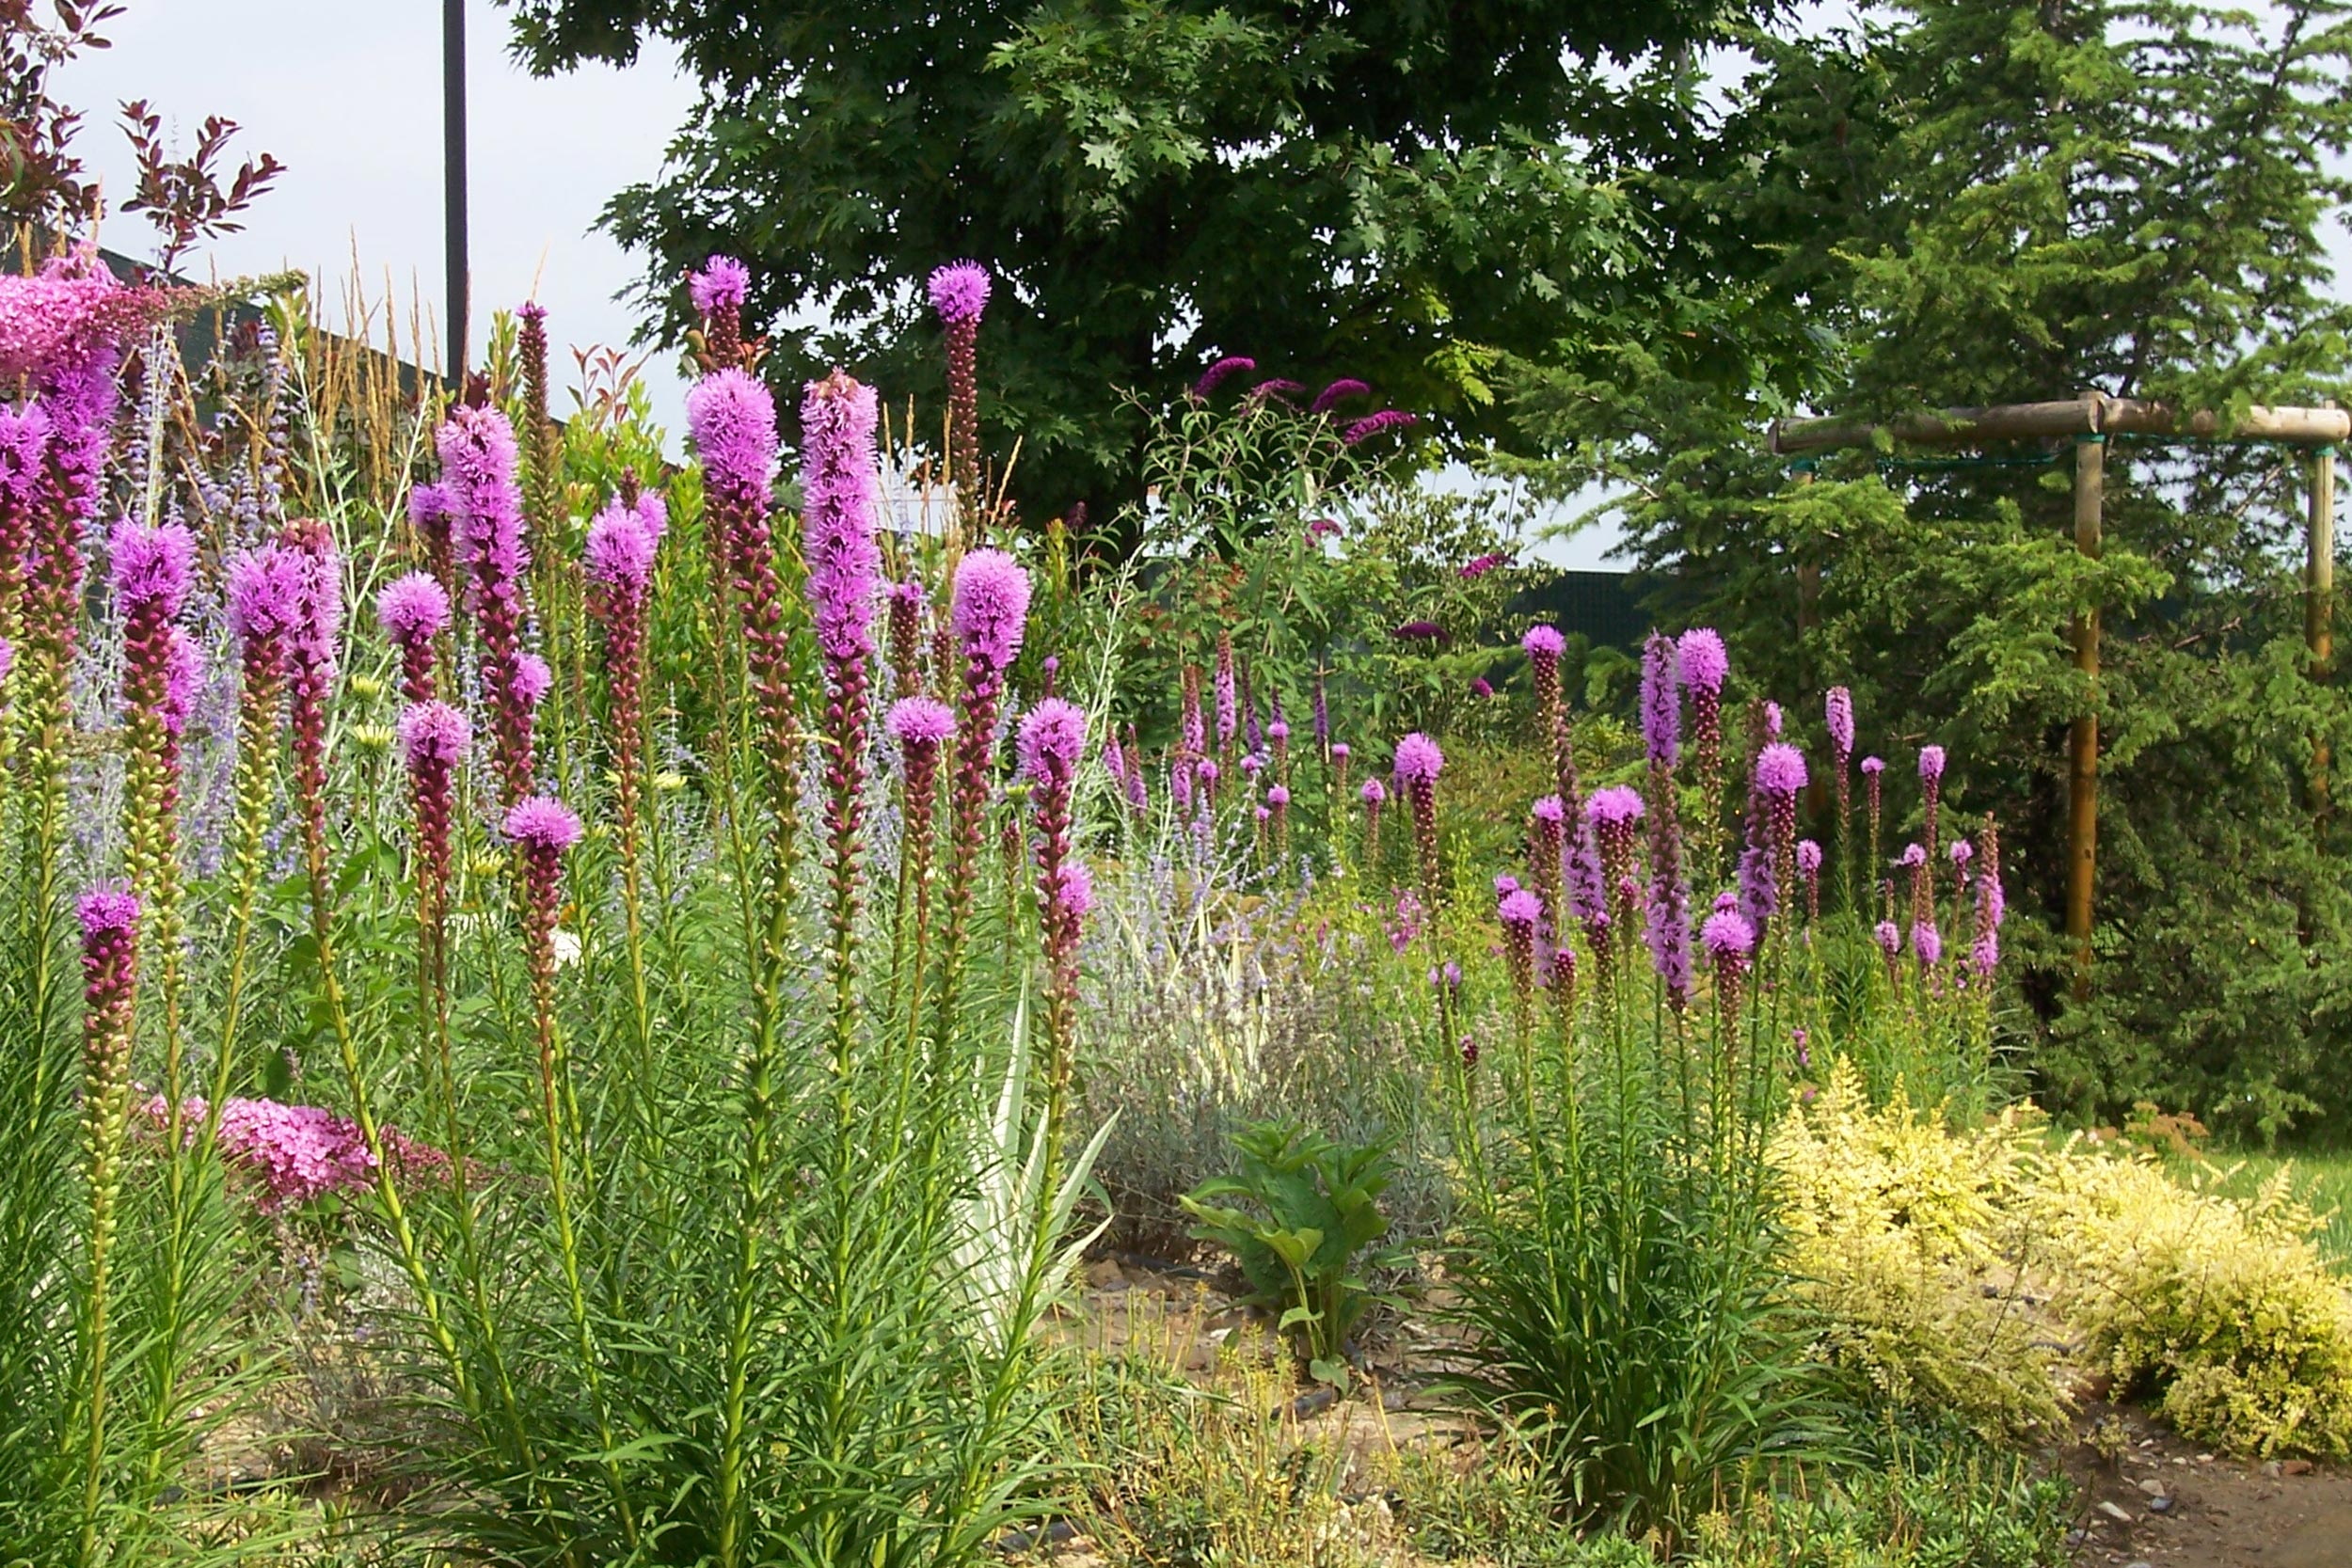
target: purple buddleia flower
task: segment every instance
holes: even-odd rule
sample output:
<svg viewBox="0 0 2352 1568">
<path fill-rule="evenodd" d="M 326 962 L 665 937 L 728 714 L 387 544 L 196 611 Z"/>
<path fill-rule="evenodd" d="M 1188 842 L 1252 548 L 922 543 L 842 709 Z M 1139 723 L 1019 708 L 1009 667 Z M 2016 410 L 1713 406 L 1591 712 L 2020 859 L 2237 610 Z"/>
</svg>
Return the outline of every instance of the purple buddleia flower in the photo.
<svg viewBox="0 0 2352 1568">
<path fill-rule="evenodd" d="M 1398 410 L 1383 410 L 1358 420 L 1347 427 L 1342 437 L 1343 444 L 1350 447 L 1359 446 L 1387 431 L 1411 429 L 1420 423 L 1418 417 L 1411 413 Z"/>
<path fill-rule="evenodd" d="M 1216 360 L 1201 374 L 1189 394 L 1195 402 L 1204 402 L 1222 383 L 1235 375 L 1253 372 L 1257 369 L 1256 360 L 1246 356 L 1229 356 Z"/>
<path fill-rule="evenodd" d="M 1365 382 L 1353 378 L 1343 377 L 1332 381 L 1318 393 L 1310 405 L 1309 412 L 1314 415 L 1326 414 L 1341 402 L 1369 395 L 1372 389 Z"/>
</svg>

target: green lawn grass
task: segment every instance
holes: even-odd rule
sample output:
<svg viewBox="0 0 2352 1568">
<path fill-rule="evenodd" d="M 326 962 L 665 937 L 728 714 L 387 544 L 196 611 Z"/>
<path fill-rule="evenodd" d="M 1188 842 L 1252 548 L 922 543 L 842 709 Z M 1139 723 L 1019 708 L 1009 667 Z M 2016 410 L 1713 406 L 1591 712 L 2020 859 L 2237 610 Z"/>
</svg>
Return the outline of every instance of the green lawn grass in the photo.
<svg viewBox="0 0 2352 1568">
<path fill-rule="evenodd" d="M 2230 1173 L 2217 1190 L 2231 1196 L 2249 1196 L 2282 1167 L 2290 1168 L 2295 1191 L 2321 1216 L 2325 1226 L 2320 1241 L 2331 1269 L 2352 1277 L 2352 1153 L 2282 1155 L 2217 1151 L 2206 1157 L 2217 1170 Z"/>
</svg>

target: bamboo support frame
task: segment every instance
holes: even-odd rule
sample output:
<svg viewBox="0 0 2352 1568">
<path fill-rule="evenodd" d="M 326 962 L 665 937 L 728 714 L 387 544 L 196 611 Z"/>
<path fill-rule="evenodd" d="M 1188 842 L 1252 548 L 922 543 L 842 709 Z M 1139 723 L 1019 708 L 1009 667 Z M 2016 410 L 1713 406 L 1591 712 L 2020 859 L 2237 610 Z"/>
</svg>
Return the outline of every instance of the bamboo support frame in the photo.
<svg viewBox="0 0 2352 1568">
<path fill-rule="evenodd" d="M 2306 634 L 2312 680 L 2325 683 L 2332 674 L 2332 602 L 2333 596 L 2335 453 L 2332 446 L 2322 446 L 2312 454 L 2308 514 L 2306 577 Z M 2323 818 L 2330 814 L 2330 749 L 2324 735 L 2314 740 L 2312 766 L 2312 798 L 2315 814 Z"/>
<path fill-rule="evenodd" d="M 2338 408 L 2249 406 L 2235 415 L 2210 409 L 2182 411 L 2160 401 L 2109 397 L 2092 390 L 2071 400 L 1951 409 L 1879 423 L 1826 419 L 1774 422 L 1769 437 L 1773 453 L 1800 458 L 1798 483 L 1811 479 L 1809 454 L 1835 450 L 1908 444 L 1932 447 L 1979 447 L 2004 441 L 2073 439 L 2074 445 L 2074 529 L 2076 549 L 2093 561 L 2101 554 L 2105 444 L 2109 436 L 2276 444 L 2313 448 L 2307 534 L 2306 634 L 2314 679 L 2328 679 L 2332 664 L 2334 448 L 2352 439 L 2352 412 Z M 2065 930 L 2076 960 L 2075 995 L 2088 996 L 2090 977 L 2096 863 L 2099 734 L 2100 614 L 2095 603 L 2079 614 L 2071 631 L 2075 666 L 2087 677 L 2086 710 L 2071 722 L 2069 742 L 2069 860 Z M 2312 743 L 2312 798 L 2320 815 L 2329 810 L 2329 751 L 2323 736 Z M 1809 579 L 1800 565 L 1800 630 L 1819 593 L 1818 564 Z"/>
<path fill-rule="evenodd" d="M 2066 911 L 2067 937 L 2077 962 L 2074 986 L 2077 1000 L 2088 998 L 2090 984 L 2096 863 L 2099 723 L 2097 710 L 2100 667 L 2100 612 L 2095 601 L 2078 614 L 2073 635 L 2075 666 L 2087 680 L 2086 707 L 2070 725 L 2068 882 Z M 2105 439 L 2101 435 L 2080 435 L 2074 442 L 2074 530 L 2077 552 L 2093 561 L 2102 551 Z"/>
</svg>

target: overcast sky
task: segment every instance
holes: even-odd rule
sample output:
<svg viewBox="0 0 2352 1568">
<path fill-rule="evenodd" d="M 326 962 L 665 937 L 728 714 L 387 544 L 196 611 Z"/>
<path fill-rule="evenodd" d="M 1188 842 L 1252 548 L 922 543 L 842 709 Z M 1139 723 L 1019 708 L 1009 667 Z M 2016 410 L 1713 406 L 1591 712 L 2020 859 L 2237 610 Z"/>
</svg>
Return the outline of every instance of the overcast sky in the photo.
<svg viewBox="0 0 2352 1568">
<path fill-rule="evenodd" d="M 273 151 L 289 170 L 255 208 L 248 231 L 218 240 L 192 264 L 230 276 L 294 265 L 312 274 L 336 316 L 355 266 L 371 300 L 394 293 L 404 323 L 415 301 L 438 319 L 442 294 L 440 6 L 422 0 L 372 6 L 339 0 L 137 0 L 106 29 L 116 47 L 87 55 L 61 76 L 59 94 L 90 119 L 77 146 L 117 203 L 135 185 L 126 143 L 113 120 L 120 102 L 145 96 L 177 148 L 207 113 L 224 114 L 245 127 L 237 150 Z M 654 175 L 694 95 L 666 47 L 653 44 L 628 71 L 594 69 L 543 82 L 530 78 L 506 57 L 506 18 L 486 0 L 468 0 L 474 343 L 492 311 L 534 297 L 548 309 L 559 388 L 574 372 L 565 345 L 627 344 L 635 318 L 614 296 L 637 277 L 637 263 L 592 227 L 603 201 L 621 185 Z M 684 388 L 674 357 L 658 355 L 644 368 L 659 417 L 677 442 Z M 110 219 L 103 237 L 117 250 L 151 256 L 153 232 L 134 214 Z M 1541 551 L 1563 565 L 1597 567 L 1613 540 L 1592 533 Z"/>
</svg>

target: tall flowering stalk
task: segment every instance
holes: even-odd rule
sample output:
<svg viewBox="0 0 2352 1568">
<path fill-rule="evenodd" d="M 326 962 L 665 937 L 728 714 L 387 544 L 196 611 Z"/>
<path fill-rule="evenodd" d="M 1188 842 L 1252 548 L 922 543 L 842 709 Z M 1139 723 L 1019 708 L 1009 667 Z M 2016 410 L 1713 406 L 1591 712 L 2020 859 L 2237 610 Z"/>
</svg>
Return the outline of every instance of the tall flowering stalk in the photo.
<svg viewBox="0 0 2352 1568">
<path fill-rule="evenodd" d="M 589 612 L 602 630 L 609 693 L 609 723 L 623 856 L 625 894 L 634 924 L 642 832 L 641 816 L 644 769 L 644 684 L 645 665 L 645 608 L 660 535 L 643 498 L 635 507 L 616 499 L 600 512 L 588 530 L 583 551 Z"/>
<path fill-rule="evenodd" d="M 922 620 L 928 598 L 921 581 L 911 578 L 892 584 L 887 591 L 887 647 L 893 673 L 893 694 L 901 699 L 912 695 L 921 689 Z"/>
<path fill-rule="evenodd" d="M 451 830 L 454 807 L 454 778 L 472 743 L 471 726 L 463 712 L 446 703 L 429 699 L 404 709 L 396 732 L 410 786 L 413 832 L 411 874 L 416 883 L 430 990 L 437 997 L 445 981 L 441 945 L 452 867 Z"/>
<path fill-rule="evenodd" d="M 961 958 L 978 875 L 993 770 L 994 733 L 1006 675 L 1023 642 L 1032 593 L 1029 576 L 1009 554 L 990 547 L 968 552 L 957 565 L 948 621 L 961 657 L 962 674 L 950 819 L 950 863 L 946 888 L 939 1031 L 941 1040 L 953 1037 Z"/>
<path fill-rule="evenodd" d="M 441 587 L 446 597 L 453 604 L 461 587 L 458 566 L 456 530 L 458 523 L 448 490 L 439 483 L 419 483 L 411 490 L 407 508 L 411 530 L 427 574 Z"/>
<path fill-rule="evenodd" d="M 1795 865 L 1804 884 L 1806 895 L 1807 926 L 1819 925 L 1820 905 L 1820 875 L 1823 859 L 1822 847 L 1811 839 L 1803 839 L 1795 845 Z"/>
<path fill-rule="evenodd" d="M 1291 801 L 1290 792 L 1286 786 L 1278 783 L 1267 787 L 1264 799 L 1273 854 L 1277 862 L 1287 861 L 1289 847 L 1288 811 Z"/>
<path fill-rule="evenodd" d="M 1853 908 L 1854 883 L 1852 865 L 1851 778 L 1850 772 L 1856 736 L 1851 693 L 1845 686 L 1831 687 L 1824 698 L 1825 723 L 1831 744 L 1836 805 L 1836 847 L 1839 863 L 1842 907 L 1850 911 Z"/>
<path fill-rule="evenodd" d="M 1875 882 L 1883 869 L 1881 857 L 1883 813 L 1882 781 L 1885 764 L 1875 755 L 1865 757 L 1859 766 L 1866 786 L 1867 864 Z"/>
<path fill-rule="evenodd" d="M 1434 911 L 1439 905 L 1441 894 L 1435 790 L 1445 759 L 1436 742 L 1425 735 L 1414 731 L 1398 742 L 1392 768 L 1411 814 L 1423 898 Z"/>
<path fill-rule="evenodd" d="M 126 757 L 124 816 L 126 863 L 132 891 L 141 902 L 165 1004 L 167 1098 L 175 1110 L 181 1101 L 178 1016 L 180 997 L 178 809 L 181 790 L 180 734 L 192 692 L 191 648 L 176 623 L 187 594 L 197 545 L 188 529 L 176 522 L 150 525 L 128 520 L 117 525 L 110 538 L 113 590 L 123 619 L 124 658 L 121 696 Z"/>
<path fill-rule="evenodd" d="M 942 265 L 929 277 L 929 299 L 945 330 L 949 407 L 949 441 L 952 477 L 964 515 L 977 520 L 985 505 L 980 473 L 977 379 L 977 341 L 981 319 L 992 290 L 989 270 L 970 260 Z"/>
<path fill-rule="evenodd" d="M 436 436 L 445 491 L 461 525 L 460 556 L 470 579 L 471 607 L 483 646 L 482 685 L 492 720 L 494 766 L 502 803 L 511 804 L 532 793 L 535 773 L 533 706 L 521 691 L 526 580 L 532 562 L 516 475 L 517 445 L 507 418 L 494 408 L 462 405 L 453 409 Z"/>
<path fill-rule="evenodd" d="M 1588 877 L 1596 885 L 1578 894 L 1579 910 L 1601 966 L 1603 985 L 1611 984 L 1621 969 L 1616 963 L 1618 942 L 1630 942 L 1632 906 L 1623 891 L 1635 883 L 1632 875 L 1640 824 L 1646 813 L 1642 795 L 1629 786 L 1617 785 L 1598 789 L 1587 800 L 1584 814 L 1589 822 L 1594 851 L 1589 867 L 1570 866 L 1580 881 Z"/>
<path fill-rule="evenodd" d="M 328 885 L 326 808 L 326 750 L 328 710 L 339 670 L 342 608 L 341 558 L 327 524 L 315 519 L 299 519 L 288 524 L 284 540 L 296 562 L 293 628 L 287 641 L 295 761 L 295 791 L 313 905 L 325 909 Z"/>
<path fill-rule="evenodd" d="M 1230 765 L 1239 729 L 1239 707 L 1234 648 L 1230 632 L 1220 632 L 1217 639 L 1214 682 L 1217 748 L 1222 760 Z"/>
<path fill-rule="evenodd" d="M 1974 937 L 1970 958 L 1971 967 L 1980 981 L 1989 981 L 1999 963 L 1998 931 L 2005 918 L 2006 899 L 2001 878 L 2000 851 L 1997 820 L 1988 812 L 1979 837 L 1979 863 Z"/>
<path fill-rule="evenodd" d="M 791 812 L 793 736 L 797 724 L 782 594 L 768 516 L 778 450 L 773 398 L 764 386 L 743 371 L 729 369 L 702 379 L 688 394 L 689 427 L 705 469 L 705 528 L 724 535 L 731 591 L 754 691 L 755 750 L 769 761 L 768 788 L 779 835 L 787 833 Z"/>
<path fill-rule="evenodd" d="M 1675 643 L 1654 633 L 1645 643 L 1641 692 L 1641 717 L 1649 768 L 1648 806 L 1650 881 L 1645 935 L 1669 1006 L 1678 1018 L 1687 1006 L 1692 979 L 1691 934 L 1675 779 L 1678 752 L 1680 713 L 1678 658 Z"/>
<path fill-rule="evenodd" d="M 1565 805 L 1560 796 L 1549 795 L 1535 800 L 1530 810 L 1527 851 L 1535 890 L 1547 913 L 1550 940 L 1561 941 L 1560 918 L 1565 907 L 1563 896 L 1567 837 Z"/>
<path fill-rule="evenodd" d="M 1035 821 L 1034 847 L 1040 915 L 1049 978 L 1047 1019 L 1050 1059 L 1045 1165 L 1050 1175 L 1057 1166 L 1073 1052 L 1078 979 L 1077 953 L 1084 921 L 1091 907 L 1092 888 L 1084 862 L 1075 856 L 1072 843 L 1073 785 L 1087 734 L 1087 714 L 1067 700 L 1047 697 L 1024 717 L 1017 736 L 1021 772 L 1027 782 Z"/>
<path fill-rule="evenodd" d="M 414 571 L 395 579 L 379 593 L 376 609 L 379 626 L 392 640 L 402 657 L 401 692 L 404 702 L 411 705 L 431 702 L 436 696 L 435 667 L 437 640 L 450 626 L 451 609 L 448 594 L 431 574 Z"/>
<path fill-rule="evenodd" d="M 1722 701 L 1729 666 L 1728 655 L 1719 632 L 1708 627 L 1694 627 L 1683 633 L 1677 644 L 1680 678 L 1691 700 L 1692 751 L 1701 800 L 1697 824 L 1699 875 L 1709 883 L 1719 875 L 1722 801 L 1724 789 Z"/>
<path fill-rule="evenodd" d="M 1498 919 L 1502 929 L 1504 957 L 1513 991 L 1515 1039 L 1523 1066 L 1530 1044 L 1534 996 L 1537 933 L 1546 909 L 1539 895 L 1514 884 L 1499 892 Z"/>
<path fill-rule="evenodd" d="M 1939 813 L 1943 777 L 1946 769 L 1946 752 L 1942 746 L 1930 745 L 1921 747 L 1918 758 L 1918 771 L 1922 785 L 1923 806 L 1923 840 L 1931 873 L 1941 847 L 1939 840 Z"/>
<path fill-rule="evenodd" d="M 13 642 L 24 636 L 27 577 L 36 523 L 36 510 L 44 498 L 50 431 L 47 411 L 37 404 L 19 409 L 0 403 L 0 638 Z"/>
<path fill-rule="evenodd" d="M 1792 746 L 1776 740 L 1758 751 L 1753 778 L 1764 832 L 1760 847 L 1769 860 L 1770 914 L 1787 905 L 1794 886 L 1796 802 L 1808 779 L 1804 755 Z M 1760 941 L 1768 928 L 1751 920 L 1756 937 Z"/>
<path fill-rule="evenodd" d="M 1383 811 L 1387 798 L 1387 791 L 1381 780 L 1375 776 L 1364 781 L 1359 792 L 1364 813 L 1364 859 L 1367 866 L 1377 866 L 1380 855 L 1380 832 Z"/>
<path fill-rule="evenodd" d="M 88 1201 L 87 1283 L 81 1338 L 86 1437 L 80 1561 L 94 1562 L 103 1472 L 109 1351 L 112 1246 L 118 1227 L 135 1015 L 140 906 L 135 894 L 103 886 L 84 894 L 78 903 L 84 977 L 83 1160 Z"/>
<path fill-rule="evenodd" d="M 901 838 L 899 915 L 894 949 L 894 1006 L 898 974 L 903 971 L 909 977 L 910 996 L 906 1011 L 911 1032 L 920 1015 L 922 976 L 930 923 L 937 798 L 943 748 L 955 732 L 955 711 L 932 698 L 909 695 L 894 705 L 884 721 L 885 731 L 899 748 L 901 762 Z M 905 915 L 912 896 L 914 954 L 910 963 L 905 959 Z"/>
<path fill-rule="evenodd" d="M 866 771 L 872 636 L 881 562 L 874 522 L 876 400 L 872 391 L 838 371 L 808 386 L 802 411 L 803 437 L 803 556 L 807 568 L 805 590 L 823 666 L 828 706 L 825 714 L 828 860 L 833 959 L 836 1070 L 846 1087 L 854 1021 L 854 948 L 858 894 L 856 858 Z"/>
<path fill-rule="evenodd" d="M 1720 1044 L 1728 1053 L 1737 1038 L 1742 994 L 1742 982 L 1757 942 L 1757 935 L 1743 914 L 1736 910 L 1724 909 L 1711 912 L 1702 926 L 1701 942 L 1707 952 L 1713 974 Z"/>
</svg>

